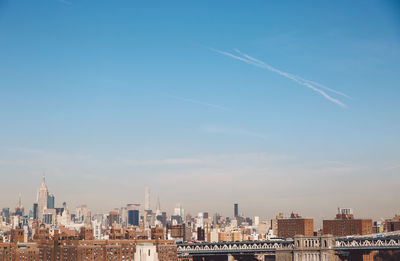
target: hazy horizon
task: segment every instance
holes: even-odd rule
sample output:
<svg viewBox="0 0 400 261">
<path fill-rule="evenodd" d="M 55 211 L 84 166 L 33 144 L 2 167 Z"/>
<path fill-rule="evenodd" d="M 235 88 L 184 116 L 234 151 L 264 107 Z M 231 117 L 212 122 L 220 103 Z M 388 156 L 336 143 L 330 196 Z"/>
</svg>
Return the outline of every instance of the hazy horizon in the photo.
<svg viewBox="0 0 400 261">
<path fill-rule="evenodd" d="M 25 209 L 31 209 L 44 173 L 49 190 L 56 198 L 56 207 L 66 202 L 73 207 L 85 203 L 93 213 L 107 211 L 124 206 L 128 203 L 144 203 L 144 187 L 150 187 L 153 209 L 158 195 L 162 209 L 170 214 L 177 203 L 181 203 L 188 213 L 206 212 L 232 216 L 234 203 L 239 203 L 240 212 L 246 215 L 272 218 L 282 211 L 288 216 L 292 211 L 317 220 L 335 217 L 337 207 L 353 208 L 357 218 L 389 218 L 400 213 L 399 199 L 400 171 L 400 4 L 395 1 L 339 1 L 333 2 L 294 1 L 284 2 L 176 1 L 155 3 L 130 1 L 123 2 L 70 0 L 12 1 L 0 0 L 0 176 L 0 207 L 15 208 L 20 192 Z"/>
</svg>

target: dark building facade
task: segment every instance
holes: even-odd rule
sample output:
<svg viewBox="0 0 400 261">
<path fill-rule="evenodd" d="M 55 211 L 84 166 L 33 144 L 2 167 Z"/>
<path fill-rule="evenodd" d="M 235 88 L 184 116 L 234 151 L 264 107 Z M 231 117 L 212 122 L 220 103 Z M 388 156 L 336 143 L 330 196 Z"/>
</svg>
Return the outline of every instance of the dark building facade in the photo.
<svg viewBox="0 0 400 261">
<path fill-rule="evenodd" d="M 139 210 L 128 210 L 128 224 L 134 226 L 139 226 Z"/>
<path fill-rule="evenodd" d="M 38 220 L 38 205 L 39 204 L 35 203 L 33 205 L 33 218 L 34 220 Z"/>
<path fill-rule="evenodd" d="M 54 209 L 55 207 L 55 196 L 53 194 L 49 194 L 51 195 L 48 195 L 47 206 L 48 209 Z"/>
<path fill-rule="evenodd" d="M 235 203 L 234 206 L 234 217 L 235 217 L 239 216 L 238 203 Z"/>
</svg>

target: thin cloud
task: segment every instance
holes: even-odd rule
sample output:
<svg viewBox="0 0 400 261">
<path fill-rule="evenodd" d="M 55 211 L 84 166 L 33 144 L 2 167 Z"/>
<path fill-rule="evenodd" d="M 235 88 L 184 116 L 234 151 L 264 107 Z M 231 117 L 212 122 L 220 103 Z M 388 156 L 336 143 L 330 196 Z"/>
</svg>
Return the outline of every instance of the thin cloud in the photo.
<svg viewBox="0 0 400 261">
<path fill-rule="evenodd" d="M 398 165 L 390 166 L 383 169 L 383 170 L 388 171 L 398 169 L 400 168 L 400 164 Z"/>
<path fill-rule="evenodd" d="M 168 97 L 173 98 L 177 100 L 178 100 L 186 102 L 200 105 L 216 109 L 224 111 L 231 111 L 231 109 L 223 106 L 218 105 L 205 102 L 189 99 L 177 96 L 169 95 L 167 95 Z"/>
<path fill-rule="evenodd" d="M 66 0 L 57 0 L 58 2 L 69 5 L 72 5 L 72 3 Z"/>
<path fill-rule="evenodd" d="M 267 136 L 262 134 L 251 131 L 244 129 L 233 128 L 227 127 L 216 126 L 212 125 L 209 125 L 202 128 L 202 131 L 209 133 L 231 134 L 236 135 L 240 135 L 258 138 L 263 140 L 267 140 Z"/>
<path fill-rule="evenodd" d="M 187 157 L 156 159 L 142 160 L 120 159 L 124 164 L 132 166 L 169 166 L 188 165 L 192 167 L 194 165 L 198 165 L 202 167 L 219 166 L 225 167 L 226 166 L 231 166 L 236 163 L 245 167 L 249 165 L 253 166 L 262 164 L 292 160 L 294 156 L 288 155 L 271 154 L 264 152 L 250 152 L 248 153 L 219 154 L 211 155 L 206 155 L 195 158 Z"/>
<path fill-rule="evenodd" d="M 346 109 L 347 105 L 335 98 L 330 96 L 324 91 L 316 87 L 309 81 L 299 77 L 283 71 L 277 69 L 259 60 L 247 55 L 242 53 L 238 50 L 235 50 L 245 57 L 244 58 L 233 54 L 228 52 L 222 51 L 212 48 L 209 49 L 213 51 L 246 63 L 252 65 L 274 72 L 299 84 L 307 87 L 318 93 L 330 101 Z M 331 91 L 335 91 L 333 89 L 327 88 Z"/>
<path fill-rule="evenodd" d="M 170 165 L 175 165 L 200 164 L 202 163 L 202 159 L 192 158 L 169 158 L 167 159 L 146 160 L 141 161 L 125 159 L 121 160 L 125 163 L 129 165 L 140 166 L 149 166 Z"/>
</svg>

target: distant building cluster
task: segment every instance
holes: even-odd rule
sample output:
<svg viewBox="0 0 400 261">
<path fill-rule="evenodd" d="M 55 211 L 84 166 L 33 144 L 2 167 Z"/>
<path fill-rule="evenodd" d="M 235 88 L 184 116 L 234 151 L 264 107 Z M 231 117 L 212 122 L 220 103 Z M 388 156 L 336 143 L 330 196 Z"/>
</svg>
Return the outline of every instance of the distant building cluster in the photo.
<svg viewBox="0 0 400 261">
<path fill-rule="evenodd" d="M 263 219 L 258 216 L 251 218 L 239 213 L 239 203 L 233 203 L 233 217 L 223 217 L 218 213 L 211 215 L 207 212 L 200 212 L 194 216 L 187 214 L 181 204 L 177 204 L 171 215 L 161 210 L 160 201 L 156 203 L 155 210 L 151 209 L 150 198 L 150 189 L 145 187 L 145 201 L 143 206 L 139 203 L 131 203 L 104 213 L 93 214 L 86 205 L 79 205 L 72 211 L 65 202 L 57 208 L 55 195 L 49 193 L 44 176 L 37 194 L 37 200 L 27 213 L 21 203 L 21 195 L 15 209 L 2 208 L 0 222 L 0 260 L 18 260 L 16 256 L 34 256 L 42 260 L 93 260 L 97 258 L 111 260 L 124 260 L 119 257 L 137 257 L 133 260 L 177 260 L 177 242 L 226 242 L 249 241 L 292 238 L 297 235 L 312 236 L 332 235 L 336 237 L 343 237 L 353 235 L 365 235 L 400 230 L 400 216 L 396 215 L 391 219 L 377 221 L 355 218 L 352 209 L 339 208 L 335 218 L 323 220 L 322 229 L 316 231 L 314 227 L 314 220 L 310 218 L 304 218 L 298 214 L 292 213 L 286 217 L 281 213 L 272 219 Z M 143 259 L 138 258 L 146 252 L 147 256 Z"/>
</svg>

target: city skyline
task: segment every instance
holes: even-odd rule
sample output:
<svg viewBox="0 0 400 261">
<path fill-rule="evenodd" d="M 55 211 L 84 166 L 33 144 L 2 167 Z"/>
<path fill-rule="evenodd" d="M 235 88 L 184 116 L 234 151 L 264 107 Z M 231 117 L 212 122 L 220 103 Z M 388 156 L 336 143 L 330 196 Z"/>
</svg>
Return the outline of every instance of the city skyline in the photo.
<svg viewBox="0 0 400 261">
<path fill-rule="evenodd" d="M 114 211 L 120 212 L 123 208 L 139 210 L 137 218 L 141 217 L 142 218 L 150 213 L 156 214 L 158 216 L 165 212 L 168 217 L 178 215 L 183 218 L 187 215 L 198 218 L 198 215 L 205 213 L 209 216 L 213 216 L 217 215 L 223 218 L 225 217 L 234 219 L 239 218 L 250 218 L 254 222 L 262 220 L 265 221 L 277 219 L 277 218 L 302 217 L 299 213 L 303 214 L 302 210 L 284 210 L 282 209 L 271 216 L 264 216 L 256 214 L 250 215 L 240 211 L 239 204 L 237 203 L 232 203 L 231 214 L 222 213 L 218 211 L 212 212 L 203 209 L 190 212 L 183 210 L 186 208 L 180 203 L 175 203 L 173 210 L 171 209 L 161 208 L 160 202 L 158 197 L 153 206 L 149 200 L 151 198 L 150 187 L 144 187 L 143 191 L 144 195 L 143 200 L 134 201 L 127 203 L 120 203 L 120 205 L 116 205 L 109 209 L 98 210 L 94 210 L 82 202 L 78 205 L 71 205 L 66 201 L 58 202 L 55 205 L 55 195 L 49 192 L 46 182 L 45 176 L 43 174 L 41 184 L 37 191 L 37 198 L 31 206 L 24 206 L 24 205 L 21 199 L 21 194 L 18 195 L 18 203 L 15 208 L 29 216 L 33 215 L 33 216 L 40 220 L 44 218 L 43 214 L 52 212 L 48 212 L 47 209 L 65 209 L 67 205 L 69 213 L 79 216 L 76 212 L 80 212 L 82 207 L 89 211 L 89 216 L 94 215 L 105 215 Z M 333 216 L 327 216 L 317 217 L 307 216 L 303 216 L 303 218 L 310 218 L 316 221 L 314 225 L 317 230 L 322 228 L 323 220 L 330 220 Z M 346 215 L 350 215 L 354 218 L 353 208 L 343 208 L 343 206 L 338 206 L 337 211 Z M 381 216 L 379 218 L 363 217 L 358 216 L 358 218 L 366 218 L 369 220 L 374 220 L 381 223 L 389 217 Z M 14 210 L 13 206 L 6 206 L 9 209 L 10 213 Z M 49 206 L 48 200 L 52 197 L 52 206 Z M 3 211 L 5 206 L 2 205 Z M 37 210 L 34 209 L 36 205 Z M 395 209 L 392 210 L 397 213 Z"/>
<path fill-rule="evenodd" d="M 232 205 L 238 202 L 240 211 L 249 216 L 273 217 L 282 211 L 288 214 L 292 211 L 320 220 L 334 216 L 337 206 L 353 208 L 358 216 L 372 218 L 390 217 L 399 212 L 400 156 L 399 86 L 400 82 L 400 5 L 394 1 L 341 1 L 333 3 L 298 2 L 278 3 L 258 1 L 252 3 L 220 1 L 158 3 L 157 8 L 151 3 L 126 2 L 118 4 L 106 1 L 50 0 L 24 1 L 0 1 L 0 122 L 0 207 L 15 207 L 20 193 L 24 207 L 31 207 L 35 200 L 42 175 L 46 175 L 49 191 L 56 196 L 56 206 L 65 201 L 74 206 L 85 204 L 97 212 L 106 211 L 131 203 L 145 203 L 144 186 L 151 189 L 150 205 L 154 208 L 159 196 L 161 207 L 171 213 L 176 203 L 181 203 L 187 212 L 194 214 L 201 211 L 232 216 Z"/>
<path fill-rule="evenodd" d="M 40 260 L 107 260 L 112 259 L 162 261 L 229 260 L 237 260 L 234 256 L 244 260 L 270 260 L 285 261 L 296 260 L 366 260 L 398 260 L 400 244 L 400 216 L 396 214 L 391 218 L 376 220 L 357 217 L 351 208 L 338 208 L 335 217 L 324 219 L 321 227 L 315 224 L 314 219 L 293 212 L 288 216 L 280 213 L 274 218 L 266 219 L 259 216 L 249 217 L 239 213 L 239 203 L 233 203 L 233 216 L 211 215 L 207 212 L 199 212 L 196 216 L 186 212 L 180 203 L 176 206 L 173 214 L 169 215 L 162 210 L 158 198 L 155 212 L 150 205 L 151 191 L 149 187 L 144 187 L 145 201 L 141 210 L 141 204 L 127 204 L 104 213 L 94 213 L 85 204 L 76 206 L 75 211 L 64 201 L 61 208 L 55 206 L 55 195 L 49 193 L 44 175 L 33 208 L 26 213 L 19 196 L 18 204 L 15 209 L 5 208 L 0 209 L 0 258 L 10 258 Z"/>
</svg>

